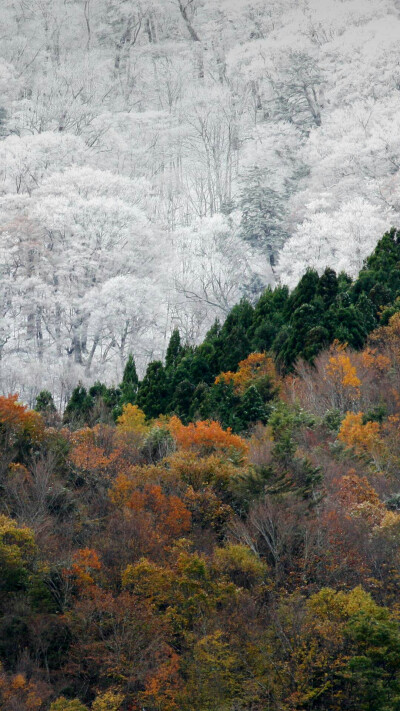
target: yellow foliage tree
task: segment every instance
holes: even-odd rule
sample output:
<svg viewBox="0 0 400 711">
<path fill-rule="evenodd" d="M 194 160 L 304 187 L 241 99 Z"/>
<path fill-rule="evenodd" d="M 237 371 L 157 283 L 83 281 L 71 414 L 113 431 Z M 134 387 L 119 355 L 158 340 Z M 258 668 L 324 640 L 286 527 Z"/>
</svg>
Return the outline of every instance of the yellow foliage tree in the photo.
<svg viewBox="0 0 400 711">
<path fill-rule="evenodd" d="M 335 342 L 331 349 L 332 354 L 329 359 L 326 369 L 327 376 L 338 386 L 344 388 L 349 393 L 351 397 L 356 399 L 360 397 L 360 390 L 361 382 L 357 375 L 357 370 L 346 350 L 347 344 L 343 345 Z"/>
<path fill-rule="evenodd" d="M 148 431 L 148 426 L 146 423 L 146 418 L 145 413 L 137 406 L 129 403 L 124 405 L 122 414 L 117 418 L 117 431 L 122 432 L 131 432 L 143 435 Z"/>
<path fill-rule="evenodd" d="M 380 439 L 381 425 L 377 422 L 369 422 L 363 423 L 363 413 L 348 412 L 342 422 L 338 436 L 339 440 L 349 447 L 354 447 L 360 453 L 367 452 L 371 454 L 379 450 L 381 444 Z"/>
<path fill-rule="evenodd" d="M 388 371 L 390 367 L 391 363 L 389 357 L 383 354 L 378 352 L 376 348 L 372 348 L 368 346 L 361 352 L 360 359 L 362 364 L 366 367 L 375 371 L 379 375 Z"/>
<path fill-rule="evenodd" d="M 0 568 L 1 572 L 0 581 L 0 589 L 7 590 L 21 589 L 27 582 L 28 570 L 28 566 L 32 559 L 36 551 L 36 545 L 33 531 L 26 526 L 18 527 L 17 522 L 2 514 L 0 516 Z"/>
<path fill-rule="evenodd" d="M 308 608 L 322 620 L 326 620 L 339 622 L 343 622 L 355 614 L 362 613 L 374 616 L 378 613 L 380 608 L 374 601 L 371 595 L 363 590 L 362 586 L 358 586 L 349 592 L 340 591 L 338 592 L 330 588 L 324 588 L 317 593 L 311 596 L 307 604 Z"/>
<path fill-rule="evenodd" d="M 88 711 L 87 707 L 81 703 L 78 699 L 69 700 L 62 696 L 55 701 L 50 705 L 49 711 Z"/>
<path fill-rule="evenodd" d="M 118 711 L 120 708 L 124 700 L 124 695 L 120 693 L 116 693 L 110 690 L 108 691 L 97 695 L 95 699 L 92 704 L 92 711 Z"/>
</svg>

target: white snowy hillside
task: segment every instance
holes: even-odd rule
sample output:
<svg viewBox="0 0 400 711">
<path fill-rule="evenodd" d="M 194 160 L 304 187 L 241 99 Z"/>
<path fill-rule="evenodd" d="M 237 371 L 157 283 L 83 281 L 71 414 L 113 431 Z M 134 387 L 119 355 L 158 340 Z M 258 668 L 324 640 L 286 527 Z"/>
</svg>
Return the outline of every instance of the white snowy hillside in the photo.
<svg viewBox="0 0 400 711">
<path fill-rule="evenodd" d="M 328 265 L 355 275 L 383 232 L 400 221 L 400 1 L 384 0 L 0 0 L 0 371 L 2 392 L 19 391 L 30 404 L 44 386 L 63 403 L 79 379 L 117 382 L 130 351 L 140 366 L 162 354 L 171 329 L 178 325 L 184 339 L 197 342 L 217 317 L 221 319 L 243 295 L 254 299 L 266 284 L 278 279 L 293 286 L 309 264 L 321 271 Z"/>
</svg>

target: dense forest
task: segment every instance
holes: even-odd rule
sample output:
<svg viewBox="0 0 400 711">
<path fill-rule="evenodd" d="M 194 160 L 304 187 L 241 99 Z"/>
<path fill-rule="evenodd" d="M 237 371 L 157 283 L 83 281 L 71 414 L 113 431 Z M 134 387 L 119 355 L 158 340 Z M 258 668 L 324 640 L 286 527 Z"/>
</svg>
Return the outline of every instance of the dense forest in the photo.
<svg viewBox="0 0 400 711">
<path fill-rule="evenodd" d="M 0 396 L 1 497 L 0 502 L 0 708 L 5 711 L 332 711 L 394 711 L 400 708 L 400 480 L 400 231 L 385 233 L 356 279 L 327 268 L 321 275 L 309 268 L 292 291 L 283 286 L 267 288 L 255 304 L 241 300 L 222 323 L 215 323 L 200 346 L 188 345 L 177 329 L 172 333 L 164 361 L 153 360 L 139 379 L 133 355 L 128 356 L 120 386 L 112 388 L 97 380 L 90 388 L 78 383 L 61 415 L 49 390 L 41 391 L 32 410 L 14 395 Z"/>
<path fill-rule="evenodd" d="M 78 380 L 87 386 L 99 379 L 109 385 L 119 383 L 130 352 L 134 352 L 140 378 L 150 360 L 164 359 L 172 331 L 179 329 L 184 344 L 199 345 L 217 317 L 222 322 L 242 297 L 254 304 L 267 286 L 280 283 L 293 289 L 309 266 L 321 276 L 327 265 L 354 278 L 384 232 L 400 222 L 399 0 L 52 0 L 1 0 L 0 35 L 0 393 L 17 392 L 31 408 L 40 390 L 51 390 L 57 407 L 63 410 Z"/>
</svg>

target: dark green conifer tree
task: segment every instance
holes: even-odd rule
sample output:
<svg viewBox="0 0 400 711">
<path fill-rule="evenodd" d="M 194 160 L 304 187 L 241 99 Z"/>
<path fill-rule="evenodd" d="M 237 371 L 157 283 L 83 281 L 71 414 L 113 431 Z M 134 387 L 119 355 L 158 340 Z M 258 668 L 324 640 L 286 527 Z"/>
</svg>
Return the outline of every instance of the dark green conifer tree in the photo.
<svg viewBox="0 0 400 711">
<path fill-rule="evenodd" d="M 258 422 L 266 423 L 268 418 L 268 413 L 260 394 L 255 386 L 251 385 L 245 392 L 242 397 L 239 407 L 237 409 L 237 416 L 240 421 L 242 429 L 246 429 Z"/>
<path fill-rule="evenodd" d="M 280 363 L 289 368 L 301 357 L 315 356 L 315 343 L 310 354 L 307 350 L 307 339 L 308 333 L 313 329 L 318 326 L 322 313 L 320 305 L 315 303 L 304 303 L 295 310 L 290 320 L 290 326 L 287 332 L 287 338 L 282 342 L 276 341 L 274 345 L 274 349 Z M 279 350 L 275 350 L 279 346 Z"/>
<path fill-rule="evenodd" d="M 353 708 L 362 709 L 369 711 L 395 711 L 400 709 L 400 635 L 398 621 L 390 618 L 390 614 L 387 608 L 381 607 L 369 614 L 358 612 L 350 618 L 345 630 L 348 647 L 348 658 L 346 676 L 350 685 Z"/>
<path fill-rule="evenodd" d="M 337 339 L 342 343 L 346 343 L 352 348 L 359 349 L 364 345 L 368 332 L 366 325 L 364 324 L 362 315 L 353 304 L 346 306 L 340 306 L 332 311 L 332 319 L 333 339 Z"/>
<path fill-rule="evenodd" d="M 93 406 L 91 414 L 91 424 L 98 422 L 105 422 L 110 423 L 118 417 L 122 412 L 122 408 L 120 404 L 121 392 L 118 388 L 109 388 L 103 383 L 96 381 L 89 389 L 88 394 L 93 400 Z"/>
<path fill-rule="evenodd" d="M 42 390 L 38 395 L 36 399 L 35 410 L 40 413 L 47 414 L 55 413 L 56 409 L 52 395 L 48 390 Z"/>
<path fill-rule="evenodd" d="M 247 357 L 251 351 L 251 347 L 249 333 L 253 320 L 254 310 L 251 304 L 247 301 L 243 299 L 240 303 L 235 306 L 228 315 L 226 320 L 223 326 L 217 343 L 215 343 L 215 347 L 218 354 L 218 371 L 215 376 L 220 372 L 231 371 L 236 370 L 239 362 Z"/>
<path fill-rule="evenodd" d="M 214 384 L 210 389 L 207 403 L 208 413 L 207 418 L 219 421 L 223 428 L 231 427 L 234 432 L 240 431 L 241 425 L 236 413 L 240 403 L 240 397 L 235 393 L 233 384 L 222 381 Z"/>
<path fill-rule="evenodd" d="M 312 269 L 307 269 L 306 273 L 303 275 L 298 284 L 292 292 L 287 302 L 286 315 L 289 319 L 295 310 L 304 304 L 310 305 L 316 295 L 319 283 L 319 277 L 317 271 Z"/>
<path fill-rule="evenodd" d="M 319 280 L 316 291 L 316 295 L 321 298 L 324 308 L 328 309 L 334 301 L 337 295 L 339 287 L 336 272 L 330 268 L 326 268 Z"/>
<path fill-rule="evenodd" d="M 249 336 L 251 340 L 252 349 L 256 352 L 268 351 L 271 347 L 277 335 L 284 324 L 286 319 L 285 312 L 289 295 L 288 288 L 279 286 L 274 289 L 267 287 L 255 306 L 252 324 L 249 330 Z"/>
<path fill-rule="evenodd" d="M 318 466 L 314 466 L 312 462 L 307 458 L 296 459 L 294 470 L 295 476 L 296 492 L 304 499 L 309 500 L 314 505 L 321 500 L 320 488 L 323 478 L 322 468 Z"/>
<path fill-rule="evenodd" d="M 357 301 L 356 308 L 360 315 L 360 318 L 366 332 L 366 335 L 376 328 L 378 324 L 378 321 L 376 317 L 376 310 L 373 302 L 368 297 L 364 292 L 359 297 Z"/>
<path fill-rule="evenodd" d="M 92 398 L 96 399 L 105 397 L 107 393 L 107 386 L 99 381 L 96 381 L 89 389 L 88 393 Z"/>
<path fill-rule="evenodd" d="M 128 404 L 135 404 L 139 381 L 137 374 L 136 367 L 133 355 L 129 354 L 127 362 L 125 366 L 122 380 L 120 386 L 121 395 L 120 402 L 121 405 Z"/>
<path fill-rule="evenodd" d="M 63 423 L 77 425 L 87 424 L 89 422 L 92 409 L 94 404 L 94 400 L 88 393 L 85 387 L 80 384 L 74 389 L 64 412 Z"/>
<path fill-rule="evenodd" d="M 166 372 L 161 361 L 153 361 L 148 365 L 144 379 L 139 384 L 136 400 L 138 407 L 143 410 L 147 418 L 153 418 L 166 412 L 168 391 Z"/>
<path fill-rule="evenodd" d="M 184 348 L 182 347 L 180 335 L 179 331 L 176 327 L 171 335 L 169 343 L 167 348 L 165 362 L 165 366 L 168 370 L 176 368 L 184 353 Z"/>
<path fill-rule="evenodd" d="M 210 388 L 208 384 L 204 382 L 200 382 L 196 387 L 192 398 L 189 413 L 189 420 L 192 421 L 209 419 L 210 417 L 209 398 Z"/>
<path fill-rule="evenodd" d="M 181 420 L 186 424 L 189 419 L 188 415 L 191 407 L 192 400 L 195 390 L 195 386 L 187 379 L 180 381 L 176 387 L 174 393 L 173 398 L 168 408 L 168 410 L 173 412 L 180 417 Z"/>
<path fill-rule="evenodd" d="M 400 230 L 392 229 L 386 233 L 378 243 L 374 251 L 367 259 L 363 268 L 353 286 L 353 290 L 356 300 L 359 294 L 364 292 L 368 295 L 375 286 L 386 287 L 390 293 L 390 301 L 393 301 L 400 293 L 400 270 L 398 266 L 400 262 Z"/>
</svg>

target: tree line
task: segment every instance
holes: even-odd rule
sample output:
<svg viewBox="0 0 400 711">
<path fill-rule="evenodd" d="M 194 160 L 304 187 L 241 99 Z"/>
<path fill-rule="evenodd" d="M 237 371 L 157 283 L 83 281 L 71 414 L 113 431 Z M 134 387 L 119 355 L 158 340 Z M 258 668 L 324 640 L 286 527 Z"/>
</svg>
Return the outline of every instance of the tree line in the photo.
<svg viewBox="0 0 400 711">
<path fill-rule="evenodd" d="M 64 412 L 64 423 L 80 424 L 115 420 L 121 413 L 124 403 L 138 404 L 148 418 L 176 414 L 185 422 L 197 419 L 216 419 L 237 433 L 243 431 L 256 422 L 268 420 L 269 405 L 276 395 L 275 381 L 277 373 L 290 373 L 299 359 L 312 363 L 320 352 L 336 340 L 355 349 L 361 349 L 372 330 L 385 323 L 400 307 L 400 274 L 397 265 L 400 261 L 400 233 L 394 229 L 385 234 L 355 280 L 344 273 L 337 275 L 333 269 L 327 267 L 320 277 L 315 270 L 308 269 L 291 293 L 286 286 L 268 287 L 254 306 L 244 299 L 232 309 L 223 323 L 216 321 L 201 344 L 195 347 L 182 343 L 178 329 L 173 330 L 164 361 L 150 361 L 143 379 L 139 381 L 133 356 L 129 356 L 120 385 L 115 389 L 98 382 L 87 390 L 81 384 L 75 388 Z M 51 393 L 41 393 L 38 398 L 36 409 L 41 411 L 51 407 Z M 238 387 L 241 370 L 253 374 Z M 254 353 L 270 355 L 252 359 Z"/>
</svg>

